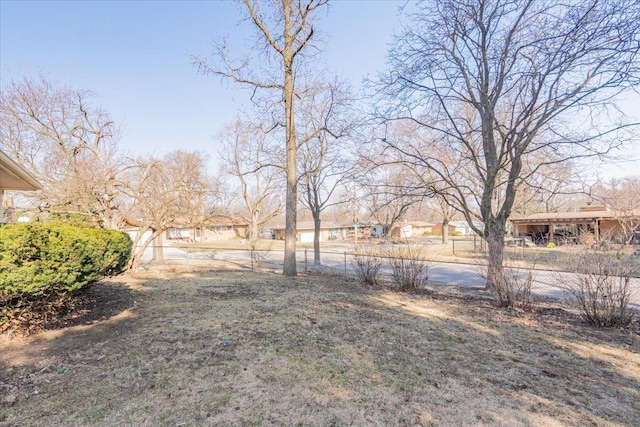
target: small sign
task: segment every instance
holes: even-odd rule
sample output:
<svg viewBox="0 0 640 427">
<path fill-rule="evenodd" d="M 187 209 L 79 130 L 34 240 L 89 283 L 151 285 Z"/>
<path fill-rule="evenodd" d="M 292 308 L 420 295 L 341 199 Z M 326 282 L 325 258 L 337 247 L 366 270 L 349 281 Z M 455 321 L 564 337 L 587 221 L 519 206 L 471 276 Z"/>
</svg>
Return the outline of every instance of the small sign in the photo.
<svg viewBox="0 0 640 427">
<path fill-rule="evenodd" d="M 355 221 L 352 225 L 352 227 L 356 228 L 360 227 L 360 224 L 356 222 Z"/>
</svg>

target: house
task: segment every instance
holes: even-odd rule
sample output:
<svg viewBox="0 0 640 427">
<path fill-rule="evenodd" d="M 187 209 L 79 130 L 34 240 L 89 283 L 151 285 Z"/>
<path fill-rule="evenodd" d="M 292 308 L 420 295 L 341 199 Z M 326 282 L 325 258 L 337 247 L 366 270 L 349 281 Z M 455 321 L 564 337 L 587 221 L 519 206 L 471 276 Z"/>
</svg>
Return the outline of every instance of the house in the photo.
<svg viewBox="0 0 640 427">
<path fill-rule="evenodd" d="M 388 231 L 388 226 L 381 224 L 374 224 L 366 227 L 370 230 L 368 234 L 365 227 L 364 232 L 365 230 L 364 237 L 384 238 L 387 237 L 405 239 L 413 236 L 417 234 L 423 234 L 426 229 L 424 224 L 428 225 L 428 223 L 418 221 L 410 222 L 403 222 L 397 223 L 392 226 L 390 231 Z"/>
<path fill-rule="evenodd" d="M 443 228 L 442 223 L 437 223 L 439 224 L 435 224 L 432 230 L 432 235 L 437 236 L 442 236 L 443 234 Z M 453 235 L 454 231 L 456 231 L 456 227 L 448 223 L 447 227 L 448 235 L 451 236 Z"/>
<path fill-rule="evenodd" d="M 449 225 L 454 228 L 452 235 L 456 234 L 462 236 L 467 236 L 475 234 L 475 232 L 472 228 L 467 221 L 450 221 Z M 484 228 L 484 223 L 477 221 L 473 221 L 473 226 L 482 231 Z"/>
<path fill-rule="evenodd" d="M 343 225 L 327 221 L 321 221 L 320 237 L 320 241 L 341 240 L 346 239 L 349 234 L 353 234 L 354 229 L 353 224 Z M 310 243 L 314 241 L 314 233 L 315 227 L 313 221 L 299 221 L 297 224 L 296 231 L 297 241 L 303 243 Z M 285 227 L 281 226 L 277 226 L 272 228 L 274 239 L 279 240 L 285 240 Z"/>
<path fill-rule="evenodd" d="M 381 238 L 385 236 L 385 226 L 384 226 L 380 224 L 375 224 L 370 227 L 370 236 L 376 238 Z"/>
<path fill-rule="evenodd" d="M 4 194 L 5 190 L 32 191 L 40 189 L 42 185 L 28 171 L 2 151 L 0 149 L 0 202 L 4 199 Z M 0 203 L 0 223 L 4 222 L 2 205 L 4 204 Z"/>
<path fill-rule="evenodd" d="M 405 221 L 394 224 L 388 235 L 393 238 L 407 238 L 427 234 L 432 234 L 435 226 L 435 224 L 422 221 Z M 381 224 L 375 224 L 370 226 L 370 236 L 381 238 L 386 237 L 387 233 L 385 233 L 385 226 Z"/>
<path fill-rule="evenodd" d="M 394 225 L 391 229 L 390 234 L 389 232 L 391 238 L 397 238 L 404 239 L 409 238 L 413 236 L 413 228 L 412 224 L 408 223 L 399 223 L 401 224 Z"/>
<path fill-rule="evenodd" d="M 467 222 L 468 221 L 450 221 L 447 227 L 449 236 L 469 236 L 475 234 L 475 232 Z M 432 235 L 437 236 L 443 236 L 443 228 L 442 223 L 438 223 L 433 225 L 432 231 Z M 472 222 L 477 229 L 484 230 L 484 223 L 477 221 Z"/>
<path fill-rule="evenodd" d="M 629 232 L 640 223 L 640 212 L 615 212 L 604 206 L 586 206 L 581 208 L 576 212 L 558 212 L 538 213 L 523 217 L 510 219 L 513 229 L 514 236 L 530 236 L 539 242 L 552 241 L 556 242 L 591 243 L 604 239 L 614 241 L 627 241 Z"/>
<path fill-rule="evenodd" d="M 187 225 L 187 221 L 180 221 L 179 219 L 173 227 L 167 229 L 165 239 L 169 242 L 177 242 L 181 241 L 194 242 L 201 242 L 227 240 L 234 238 L 248 238 L 249 221 L 245 218 L 241 217 L 220 216 L 216 216 L 205 220 L 198 226 Z M 186 225 L 180 225 L 181 222 Z"/>
<path fill-rule="evenodd" d="M 198 226 L 189 225 L 188 219 L 179 219 L 172 222 L 172 226 L 165 230 L 157 239 L 156 244 L 161 245 L 182 242 L 205 242 L 227 240 L 234 238 L 246 238 L 249 226 L 249 222 L 246 218 L 223 216 L 217 216 L 201 222 Z M 136 226 L 128 226 L 124 229 L 130 236 L 133 241 L 141 230 Z M 147 240 L 151 237 L 152 231 L 147 229 L 142 236 L 139 244 Z"/>
<path fill-rule="evenodd" d="M 434 234 L 434 230 L 436 226 L 436 224 L 423 221 L 409 221 L 409 223 L 412 227 L 412 235 L 429 235 Z"/>
</svg>

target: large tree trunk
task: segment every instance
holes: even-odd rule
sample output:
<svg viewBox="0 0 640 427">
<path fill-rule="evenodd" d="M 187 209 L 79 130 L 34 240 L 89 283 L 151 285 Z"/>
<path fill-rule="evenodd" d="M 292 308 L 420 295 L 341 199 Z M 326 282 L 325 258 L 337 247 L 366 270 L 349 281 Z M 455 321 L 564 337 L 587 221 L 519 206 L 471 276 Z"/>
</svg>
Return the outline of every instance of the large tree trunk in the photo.
<svg viewBox="0 0 640 427">
<path fill-rule="evenodd" d="M 160 261 L 160 262 L 164 261 L 163 243 L 162 232 L 160 232 L 155 238 L 153 242 L 153 255 L 152 259 L 155 261 Z"/>
<path fill-rule="evenodd" d="M 321 224 L 320 213 L 315 211 L 313 212 L 314 226 L 314 266 L 321 266 L 320 253 L 320 244 Z"/>
<path fill-rule="evenodd" d="M 250 226 L 249 230 L 249 234 L 247 237 L 250 242 L 256 241 L 258 239 L 259 235 L 258 227 L 259 219 L 259 212 L 258 212 L 254 210 L 252 213 Z"/>
<path fill-rule="evenodd" d="M 144 253 L 151 243 L 155 241 L 158 235 L 162 233 L 162 231 L 158 231 L 156 230 L 152 231 L 152 234 L 148 240 L 144 241 L 142 245 L 139 248 L 138 245 L 142 236 L 147 229 L 141 229 L 136 236 L 132 244 L 132 252 L 131 256 L 127 265 L 127 270 L 133 271 L 137 268 Z"/>
<path fill-rule="evenodd" d="M 293 53 L 292 49 L 294 37 L 291 33 L 291 1 L 283 1 L 285 25 L 284 33 L 285 39 L 285 46 L 282 54 L 284 65 L 284 93 L 286 141 L 286 181 L 287 179 L 285 210 L 285 248 L 283 270 L 285 276 L 297 276 L 296 253 L 297 197 L 297 151 L 294 116 L 294 96 Z"/>
<path fill-rule="evenodd" d="M 506 224 L 501 221 L 495 219 L 489 223 L 485 233 L 488 246 L 487 284 L 487 288 L 495 291 L 503 286 L 503 272 L 504 250 L 505 243 L 504 240 L 506 232 Z"/>
<path fill-rule="evenodd" d="M 442 243 L 443 245 L 447 245 L 449 241 L 449 228 L 448 230 L 449 223 L 449 219 L 445 217 L 442 222 Z"/>
</svg>

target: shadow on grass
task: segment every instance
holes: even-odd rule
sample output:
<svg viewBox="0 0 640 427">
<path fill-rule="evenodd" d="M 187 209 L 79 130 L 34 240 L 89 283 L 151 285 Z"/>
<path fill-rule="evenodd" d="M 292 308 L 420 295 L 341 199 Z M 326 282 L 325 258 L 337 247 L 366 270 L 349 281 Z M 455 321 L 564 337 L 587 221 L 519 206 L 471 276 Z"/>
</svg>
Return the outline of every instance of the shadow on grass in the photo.
<svg viewBox="0 0 640 427">
<path fill-rule="evenodd" d="M 45 360 L 51 355 L 82 348 L 86 340 L 99 340 L 102 334 L 112 334 L 116 328 L 127 322 L 133 317 L 131 312 L 136 302 L 140 297 L 140 292 L 134 290 L 124 282 L 112 280 L 95 283 L 89 286 L 76 295 L 65 312 L 58 315 L 43 319 L 38 332 L 28 336 L 6 334 L 0 337 L 0 343 L 4 347 L 0 355 L 0 384 L 3 380 L 3 373 L 9 372 L 12 367 L 19 366 L 28 370 L 35 367 L 40 361 Z"/>
<path fill-rule="evenodd" d="M 471 316 L 463 311 L 457 316 L 449 311 L 425 307 L 418 298 L 395 294 L 377 300 L 388 306 L 379 322 L 394 322 L 402 326 L 383 340 L 375 339 L 373 335 L 363 340 L 369 343 L 365 357 L 378 372 L 383 381 L 390 385 L 413 409 L 407 410 L 400 398 L 395 409 L 396 414 L 404 414 L 401 422 L 424 424 L 447 422 L 454 424 L 528 425 L 553 423 L 562 420 L 567 425 L 601 424 L 609 422 L 631 425 L 640 417 L 640 380 L 639 337 L 630 337 L 625 331 L 601 330 L 578 324 L 573 316 L 570 322 L 549 327 L 535 318 L 522 321 L 529 315 L 496 308 L 486 301 L 465 301 L 475 314 Z M 474 417 L 468 418 L 442 408 L 443 400 L 447 405 L 464 407 Z M 433 402 L 423 396 L 441 396 Z M 363 354 L 360 348 L 354 350 L 356 354 Z"/>
<path fill-rule="evenodd" d="M 25 396 L 39 386 L 42 393 L 4 409 L 8 423 L 27 424 L 48 415 L 51 424 L 206 425 L 350 425 L 564 425 L 607 424 L 630 425 L 640 417 L 640 363 L 637 358 L 640 343 L 635 336 L 627 344 L 625 336 L 494 307 L 485 299 L 414 296 L 366 288 L 354 281 L 337 277 L 307 276 L 286 279 L 278 274 L 238 273 L 183 274 L 142 280 L 142 291 L 117 283 L 103 297 L 130 303 L 105 309 L 106 317 L 90 316 L 63 330 L 46 333 L 23 347 L 25 375 L 13 375 L 0 382 L 15 384 Z M 4 350 L 0 354 L 0 375 L 7 368 Z M 61 368 L 70 368 L 68 375 L 60 377 Z"/>
</svg>

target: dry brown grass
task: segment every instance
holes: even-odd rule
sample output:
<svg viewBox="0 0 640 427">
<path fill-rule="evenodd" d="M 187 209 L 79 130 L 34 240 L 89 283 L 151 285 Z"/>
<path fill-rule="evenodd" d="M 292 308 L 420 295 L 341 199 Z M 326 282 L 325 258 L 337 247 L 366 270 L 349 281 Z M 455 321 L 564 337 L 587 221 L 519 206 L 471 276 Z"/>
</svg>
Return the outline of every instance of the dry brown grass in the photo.
<svg viewBox="0 0 640 427">
<path fill-rule="evenodd" d="M 94 288 L 122 301 L 121 310 L 102 316 L 93 315 L 73 326 L 24 338 L 0 337 L 0 425 L 192 426 L 197 425 L 379 425 L 632 426 L 640 419 L 640 338 L 635 331 L 598 330 L 583 325 L 573 315 L 552 306 L 532 314 L 494 308 L 486 299 L 461 294 L 414 296 L 367 288 L 342 278 L 309 276 L 290 278 L 264 273 L 228 272 L 216 273 L 157 275 L 117 278 Z"/>
</svg>

